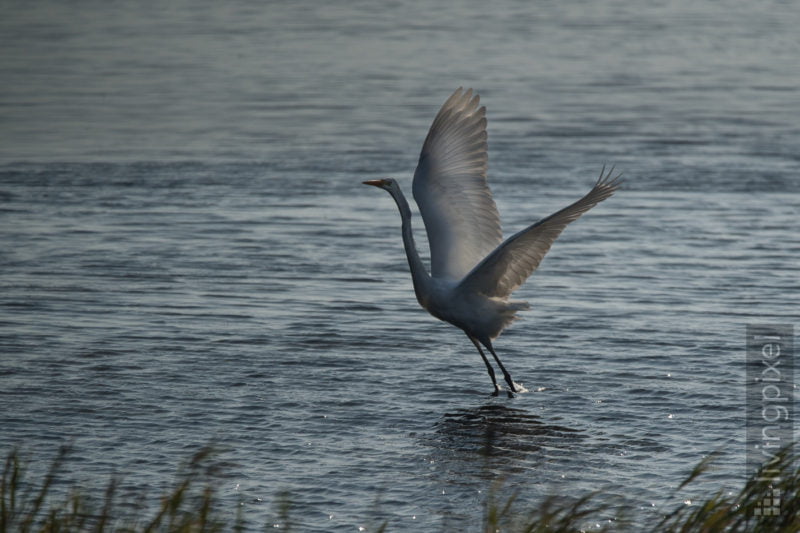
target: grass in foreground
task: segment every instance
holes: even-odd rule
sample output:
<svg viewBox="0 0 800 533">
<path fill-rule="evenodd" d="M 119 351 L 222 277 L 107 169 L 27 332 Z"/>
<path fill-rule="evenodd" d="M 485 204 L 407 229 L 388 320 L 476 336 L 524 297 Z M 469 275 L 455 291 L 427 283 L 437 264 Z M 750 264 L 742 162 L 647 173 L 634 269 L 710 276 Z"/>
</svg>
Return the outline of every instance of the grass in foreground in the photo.
<svg viewBox="0 0 800 533">
<path fill-rule="evenodd" d="M 215 481 L 221 467 L 210 447 L 201 449 L 180 470 L 174 486 L 159 499 L 159 505 L 146 506 L 143 497 L 136 507 L 121 501 L 117 494 L 118 480 L 112 477 L 100 502 L 74 489 L 62 500 L 53 494 L 54 482 L 70 447 L 63 447 L 40 483 L 29 482 L 25 475 L 25 467 L 17 451 L 12 451 L 6 459 L 0 484 L 0 532 L 187 532 L 242 531 L 250 529 L 240 508 L 233 520 L 229 509 L 222 509 L 215 491 Z M 800 532 L 800 467 L 797 453 L 789 446 L 750 478 L 738 494 L 726 496 L 722 491 L 695 505 L 679 505 L 658 523 L 644 528 L 626 521 L 624 517 L 633 515 L 633 508 L 624 502 L 613 507 L 605 503 L 594 493 L 570 501 L 554 496 L 543 500 L 538 505 L 525 507 L 514 496 L 499 502 L 493 492 L 486 498 L 482 529 L 487 532 L 581 532 L 596 522 L 608 524 L 602 530 L 592 526 L 591 531 L 714 532 L 720 531 L 733 532 L 757 531 Z M 265 529 L 272 529 L 272 524 L 279 524 L 282 530 L 293 530 L 291 495 L 283 493 L 278 499 L 275 520 L 265 525 Z M 676 491 L 693 482 L 708 470 L 714 457 L 709 457 L 698 465 Z M 392 531 L 388 521 L 375 528 L 377 532 Z M 609 522 L 607 516 L 617 516 L 616 520 Z"/>
<path fill-rule="evenodd" d="M 501 505 L 488 499 L 484 521 L 484 532 L 527 532 L 624 531 L 661 533 L 718 532 L 800 532 L 800 457 L 791 445 L 779 452 L 756 473 L 751 476 L 738 494 L 725 494 L 722 489 L 707 499 L 691 505 L 680 504 L 655 524 L 635 524 L 627 518 L 635 515 L 634 507 L 624 502 L 618 506 L 599 502 L 598 493 L 594 493 L 569 501 L 555 495 L 545 499 L 536 507 L 527 510 L 516 508 L 513 496 Z M 673 495 L 708 472 L 716 456 L 712 455 L 702 460 L 675 490 Z M 588 527 L 599 523 L 606 523 L 605 527 Z M 610 523 L 607 516 L 616 516 Z"/>
<path fill-rule="evenodd" d="M 6 460 L 0 485 L 0 533 L 13 532 L 81 532 L 85 531 L 146 532 L 186 532 L 241 531 L 243 522 L 240 514 L 232 524 L 222 518 L 215 504 L 216 496 L 212 480 L 221 465 L 213 459 L 213 449 L 209 447 L 201 448 L 179 471 L 178 478 L 171 490 L 160 498 L 160 503 L 149 515 L 144 511 L 146 503 L 143 494 L 133 506 L 127 498 L 124 505 L 116 495 L 120 480 L 113 478 L 109 481 L 101 503 L 73 488 L 65 499 L 59 501 L 52 493 L 55 479 L 70 449 L 63 445 L 40 484 L 27 481 L 25 465 L 16 450 L 10 452 Z"/>
</svg>

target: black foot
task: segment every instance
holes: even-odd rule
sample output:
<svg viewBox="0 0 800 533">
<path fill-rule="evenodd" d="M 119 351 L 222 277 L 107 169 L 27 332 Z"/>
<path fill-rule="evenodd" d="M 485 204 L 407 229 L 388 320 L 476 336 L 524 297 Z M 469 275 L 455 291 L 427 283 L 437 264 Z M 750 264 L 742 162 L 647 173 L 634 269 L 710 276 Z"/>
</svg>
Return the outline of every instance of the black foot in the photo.
<svg viewBox="0 0 800 533">
<path fill-rule="evenodd" d="M 496 397 L 499 395 L 499 389 L 495 389 L 491 394 L 491 396 Z"/>
<path fill-rule="evenodd" d="M 513 392 L 509 390 L 508 389 L 507 394 L 508 398 L 514 398 L 515 396 Z"/>
</svg>

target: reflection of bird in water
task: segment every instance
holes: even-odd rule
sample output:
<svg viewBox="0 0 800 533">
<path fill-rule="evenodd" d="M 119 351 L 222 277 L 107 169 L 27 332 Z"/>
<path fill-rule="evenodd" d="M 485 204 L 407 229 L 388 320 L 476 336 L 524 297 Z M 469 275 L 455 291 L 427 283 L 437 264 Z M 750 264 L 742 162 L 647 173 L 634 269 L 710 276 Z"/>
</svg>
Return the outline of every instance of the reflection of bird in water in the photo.
<svg viewBox="0 0 800 533">
<path fill-rule="evenodd" d="M 473 409 L 460 409 L 450 413 L 446 413 L 437 425 L 436 433 L 441 440 L 437 446 L 486 456 L 505 457 L 523 460 L 527 453 L 536 451 L 546 445 L 559 447 L 558 443 L 566 444 L 584 436 L 581 432 L 567 427 L 543 423 L 541 418 L 522 410 L 499 405 L 486 405 Z"/>
<path fill-rule="evenodd" d="M 515 384 L 494 350 L 492 342 L 515 319 L 517 311 L 529 308 L 526 302 L 508 300 L 510 296 L 536 269 L 554 241 L 567 225 L 600 202 L 611 196 L 619 186 L 619 177 L 603 171 L 591 191 L 574 203 L 531 225 L 503 242 L 498 212 L 486 179 L 487 155 L 485 107 L 479 107 L 479 97 L 459 88 L 444 104 L 434 120 L 424 143 L 413 181 L 413 194 L 425 223 L 431 254 L 431 274 L 427 272 L 416 250 L 410 225 L 411 213 L 408 202 L 394 179 L 382 179 L 363 182 L 387 190 L 397 203 L 402 219 L 402 236 L 418 302 L 434 316 L 463 330 L 480 353 L 494 385 L 493 396 L 499 392 L 494 370 L 480 345 L 489 350 L 500 369 L 509 388 L 508 395 L 518 391 Z"/>
</svg>

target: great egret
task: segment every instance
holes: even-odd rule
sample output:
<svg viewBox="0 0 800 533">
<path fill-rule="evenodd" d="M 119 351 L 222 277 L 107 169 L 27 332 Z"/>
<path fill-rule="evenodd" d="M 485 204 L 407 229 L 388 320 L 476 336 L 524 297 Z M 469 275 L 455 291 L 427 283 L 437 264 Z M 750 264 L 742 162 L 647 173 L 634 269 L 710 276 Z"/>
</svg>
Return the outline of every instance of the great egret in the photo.
<svg viewBox="0 0 800 533">
<path fill-rule="evenodd" d="M 533 224 L 503 242 L 499 215 L 486 179 L 488 163 L 485 107 L 479 107 L 479 95 L 459 87 L 446 101 L 436 116 L 425 140 L 414 176 L 412 189 L 426 228 L 430 249 L 431 274 L 427 272 L 416 250 L 411 227 L 411 210 L 395 179 L 378 179 L 363 182 L 387 190 L 398 206 L 402 220 L 402 237 L 417 299 L 430 314 L 463 330 L 480 353 L 494 385 L 494 397 L 500 391 L 494 371 L 481 346 L 486 347 L 498 365 L 509 388 L 509 398 L 518 390 L 491 343 L 516 317 L 517 312 L 529 308 L 527 302 L 509 300 L 509 296 L 534 272 L 554 241 L 568 224 L 614 193 L 620 185 L 620 175 L 612 177 L 613 169 L 606 174 L 604 166 L 594 187 L 580 200 Z"/>
</svg>

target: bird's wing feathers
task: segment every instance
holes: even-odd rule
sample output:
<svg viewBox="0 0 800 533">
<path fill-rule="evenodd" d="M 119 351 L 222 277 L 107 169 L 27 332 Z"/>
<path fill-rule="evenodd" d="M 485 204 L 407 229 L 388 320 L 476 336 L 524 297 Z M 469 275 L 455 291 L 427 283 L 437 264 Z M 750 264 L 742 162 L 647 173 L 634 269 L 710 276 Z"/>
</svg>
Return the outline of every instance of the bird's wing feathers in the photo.
<svg viewBox="0 0 800 533">
<path fill-rule="evenodd" d="M 537 222 L 509 238 L 470 272 L 460 283 L 460 289 L 478 292 L 490 297 L 506 298 L 528 278 L 538 266 L 554 241 L 569 223 L 573 222 L 598 203 L 610 197 L 620 185 L 620 175 L 610 178 L 614 168 L 604 176 L 604 169 L 592 190 L 579 200 L 565 208 Z"/>
<path fill-rule="evenodd" d="M 502 241 L 499 215 L 486 180 L 486 173 L 488 165 L 485 108 L 479 105 L 479 97 L 470 90 L 464 91 L 459 87 L 446 101 L 435 118 L 424 143 L 413 181 L 413 194 L 425 223 L 431 254 L 431 276 L 460 280 Z"/>
</svg>

